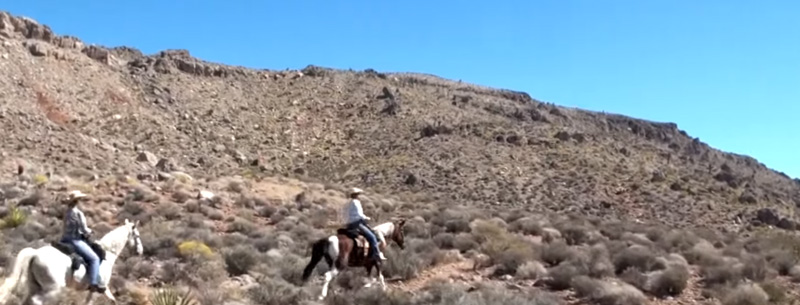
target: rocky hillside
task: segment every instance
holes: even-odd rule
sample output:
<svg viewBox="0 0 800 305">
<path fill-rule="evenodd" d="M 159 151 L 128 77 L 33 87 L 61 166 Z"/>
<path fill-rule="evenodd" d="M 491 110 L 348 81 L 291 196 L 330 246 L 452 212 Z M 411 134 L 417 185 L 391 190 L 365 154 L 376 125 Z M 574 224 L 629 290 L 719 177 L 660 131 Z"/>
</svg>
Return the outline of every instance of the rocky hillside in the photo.
<svg viewBox="0 0 800 305">
<path fill-rule="evenodd" d="M 566 108 L 533 99 L 527 93 L 483 87 L 420 74 L 338 70 L 309 66 L 299 71 L 257 70 L 208 62 L 192 57 L 187 50 L 169 50 L 148 56 L 130 47 L 112 48 L 88 44 L 75 37 L 62 36 L 33 20 L 0 12 L 0 119 L 4 137 L 0 144 L 0 177 L 15 183 L 5 183 L 0 194 L 11 205 L 34 191 L 36 202 L 52 200 L 59 190 L 81 186 L 105 197 L 97 203 L 115 203 L 128 216 L 148 220 L 162 212 L 173 214 L 184 211 L 212 219 L 206 222 L 189 217 L 182 220 L 225 231 L 228 224 L 247 234 L 253 228 L 235 224 L 245 211 L 250 225 L 275 225 L 289 215 L 296 223 L 333 214 L 342 194 L 326 192 L 344 186 L 358 186 L 393 199 L 369 204 L 387 216 L 417 216 L 421 224 L 436 217 L 438 229 L 429 228 L 416 236 L 423 239 L 447 232 L 456 241 L 436 243 L 465 252 L 482 237 L 464 237 L 479 214 L 496 216 L 512 224 L 524 215 L 567 214 L 608 222 L 622 219 L 682 228 L 701 226 L 735 233 L 764 223 L 791 230 L 795 228 L 794 210 L 800 203 L 800 182 L 768 168 L 753 158 L 719 151 L 679 129 L 675 124 L 652 122 L 619 115 Z M 193 193 L 205 188 L 230 193 L 229 202 L 212 210 L 185 203 Z M 327 214 L 302 206 L 279 213 L 263 206 L 266 202 L 294 202 L 333 204 Z M 284 193 L 255 180 L 277 176 L 289 177 L 309 184 Z M 306 241 L 329 233 L 324 219 L 313 224 L 304 223 L 297 233 Z M 507 227 L 513 231 L 541 234 L 541 225 L 569 231 L 564 221 L 525 226 L 521 223 Z M 251 194 L 243 197 L 222 176 L 250 181 Z M 324 203 L 296 197 L 311 184 Z M 97 204 L 97 218 L 113 223 L 117 217 Z M 555 267 L 572 256 L 568 253 L 548 261 Z M 435 259 L 416 260 L 421 270 Z M 152 259 L 170 257 L 160 252 L 149 254 Z M 164 200 L 181 206 L 159 207 Z M 175 241 L 193 234 L 175 233 Z M 455 213 L 457 206 L 474 212 Z M 299 244 L 292 253 L 306 251 Z M 144 202 L 142 207 L 131 205 L 131 201 Z M 223 241 L 205 241 L 222 247 Z M 673 251 L 675 244 L 658 251 Z M 175 187 L 176 179 L 187 185 Z M 614 250 L 606 258 L 622 252 Z M 529 272 L 540 270 L 529 265 Z"/>
<path fill-rule="evenodd" d="M 50 173 L 78 167 L 104 173 L 120 171 L 135 175 L 148 171 L 161 157 L 168 160 L 165 166 L 192 174 L 239 174 L 257 172 L 305 177 L 327 182 L 362 186 L 370 190 L 411 196 L 415 200 L 507 209 L 511 207 L 530 210 L 577 211 L 591 215 L 655 220 L 683 226 L 697 223 L 720 225 L 733 224 L 737 214 L 765 207 L 775 208 L 780 215 L 789 216 L 800 201 L 800 183 L 765 167 L 753 158 L 721 152 L 688 135 L 674 124 L 650 122 L 618 115 L 570 109 L 538 101 L 523 93 L 454 82 L 427 75 L 334 70 L 311 66 L 299 71 L 257 70 L 206 62 L 190 56 L 187 50 L 172 50 L 149 56 L 129 47 L 108 48 L 89 45 L 76 38 L 56 35 L 51 29 L 32 20 L 2 14 L 0 20 L 2 47 L 0 86 L 3 93 L 0 115 L 5 131 L 4 158 L 21 157 L 48 165 Z"/>
</svg>

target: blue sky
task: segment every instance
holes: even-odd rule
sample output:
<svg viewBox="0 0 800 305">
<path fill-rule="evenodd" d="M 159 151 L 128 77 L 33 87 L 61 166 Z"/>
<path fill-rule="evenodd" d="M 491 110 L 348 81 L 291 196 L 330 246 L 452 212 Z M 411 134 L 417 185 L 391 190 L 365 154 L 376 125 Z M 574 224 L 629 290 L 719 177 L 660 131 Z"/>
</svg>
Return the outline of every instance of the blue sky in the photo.
<svg viewBox="0 0 800 305">
<path fill-rule="evenodd" d="M 59 34 L 75 35 L 85 42 L 110 46 L 129 45 L 149 54 L 165 49 L 188 49 L 194 56 L 215 62 L 269 69 L 302 68 L 309 64 L 339 68 L 423 72 L 479 84 L 528 92 L 533 98 L 566 106 L 617 113 L 650 120 L 676 122 L 680 128 L 721 150 L 750 155 L 772 168 L 799 178 L 800 124 L 800 23 L 798 1 L 647 0 L 525 1 L 418 1 L 341 0 L 313 1 L 220 1 L 192 0 L 153 1 L 13 0 L 0 4 L 0 9 L 33 18 L 52 27 Z"/>
</svg>

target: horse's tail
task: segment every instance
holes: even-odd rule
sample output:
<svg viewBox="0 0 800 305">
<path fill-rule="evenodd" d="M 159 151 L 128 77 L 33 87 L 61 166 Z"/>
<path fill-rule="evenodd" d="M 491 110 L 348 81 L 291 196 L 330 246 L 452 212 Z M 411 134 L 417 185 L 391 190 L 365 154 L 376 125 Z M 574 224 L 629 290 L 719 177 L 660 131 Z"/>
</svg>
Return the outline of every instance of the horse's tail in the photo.
<svg viewBox="0 0 800 305">
<path fill-rule="evenodd" d="M 311 275 L 314 269 L 319 262 L 323 257 L 327 257 L 330 255 L 327 251 L 330 241 L 328 238 L 323 238 L 311 244 L 311 259 L 309 263 L 305 268 L 303 273 L 302 280 L 305 283 Z M 330 257 L 326 260 L 330 261 Z"/>
<path fill-rule="evenodd" d="M 30 263 L 36 251 L 34 248 L 23 248 L 18 254 L 14 266 L 13 271 L 5 280 L 0 288 L 0 304 L 5 304 L 11 294 L 16 288 L 19 283 L 26 283 L 28 280 L 28 272 Z"/>
</svg>

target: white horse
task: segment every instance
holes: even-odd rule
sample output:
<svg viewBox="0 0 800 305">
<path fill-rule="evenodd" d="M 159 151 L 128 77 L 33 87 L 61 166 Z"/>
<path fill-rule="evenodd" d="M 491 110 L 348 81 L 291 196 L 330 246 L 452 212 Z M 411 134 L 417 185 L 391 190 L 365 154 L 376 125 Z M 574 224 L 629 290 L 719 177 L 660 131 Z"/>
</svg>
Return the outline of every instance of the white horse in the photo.
<svg viewBox="0 0 800 305">
<path fill-rule="evenodd" d="M 342 271 L 347 267 L 365 267 L 369 277 L 374 266 L 382 287 L 385 291 L 386 285 L 379 261 L 370 258 L 362 259 L 358 258 L 354 261 L 349 258 L 351 250 L 355 248 L 353 241 L 340 229 L 337 234 L 318 240 L 312 244 L 312 256 L 311 260 L 303 272 L 303 282 L 306 282 L 321 259 L 324 258 L 329 266 L 330 270 L 325 273 L 325 279 L 319 300 L 324 299 L 327 295 L 330 282 Z M 402 229 L 405 223 L 405 219 L 398 219 L 398 220 L 381 224 L 372 228 L 379 242 L 379 247 L 383 252 L 387 245 L 387 238 L 396 242 L 401 249 L 404 249 L 404 238 Z M 375 281 L 375 277 L 372 277 L 370 282 L 364 286 L 369 288 Z M 340 252 L 340 249 L 346 250 Z"/>
<path fill-rule="evenodd" d="M 83 264 L 76 270 L 72 269 L 72 258 L 50 244 L 39 248 L 28 247 L 21 250 L 17 255 L 12 274 L 6 278 L 0 289 L 0 304 L 6 304 L 12 293 L 19 289 L 23 296 L 23 304 L 34 304 L 39 305 L 58 296 L 63 289 L 68 287 L 80 291 L 88 290 L 89 280 L 87 270 Z M 105 235 L 97 242 L 105 252 L 105 258 L 99 266 L 99 285 L 108 287 L 112 273 L 113 265 L 127 244 L 135 248 L 138 255 L 142 255 L 143 249 L 138 229 L 139 222 L 131 222 L 125 218 L 125 223 Z M 107 298 L 116 304 L 116 299 L 107 287 L 104 294 Z M 90 291 L 85 302 L 90 303 L 94 293 Z"/>
</svg>

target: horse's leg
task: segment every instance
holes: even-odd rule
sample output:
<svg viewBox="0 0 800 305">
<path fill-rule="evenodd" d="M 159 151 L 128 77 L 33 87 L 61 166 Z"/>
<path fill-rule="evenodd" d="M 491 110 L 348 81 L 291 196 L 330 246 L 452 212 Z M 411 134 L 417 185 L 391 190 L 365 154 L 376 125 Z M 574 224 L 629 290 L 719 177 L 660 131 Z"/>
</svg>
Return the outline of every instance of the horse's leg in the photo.
<svg viewBox="0 0 800 305">
<path fill-rule="evenodd" d="M 320 301 L 324 299 L 327 295 L 329 287 L 330 282 L 338 275 L 339 271 L 336 267 L 335 265 L 333 268 L 325 273 L 325 278 L 321 293 L 319 297 Z"/>
<path fill-rule="evenodd" d="M 382 273 L 381 264 L 377 264 L 376 267 L 376 271 L 381 284 L 383 290 L 385 291 L 387 287 L 385 281 L 384 277 Z"/>
<path fill-rule="evenodd" d="M 367 275 L 368 280 L 364 287 L 367 288 L 369 288 L 374 284 L 375 280 L 375 279 L 372 275 L 371 277 L 372 269 L 374 264 L 368 263 L 367 263 L 365 267 L 367 272 L 366 277 Z"/>
<path fill-rule="evenodd" d="M 92 291 L 88 291 L 87 296 L 84 303 L 87 305 L 92 305 L 93 303 L 94 292 Z"/>
<path fill-rule="evenodd" d="M 60 293 L 61 289 L 56 288 L 46 292 L 42 291 L 34 295 L 30 298 L 30 303 L 37 305 L 46 304 L 50 304 L 51 301 L 56 300 Z"/>
</svg>

